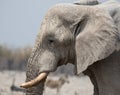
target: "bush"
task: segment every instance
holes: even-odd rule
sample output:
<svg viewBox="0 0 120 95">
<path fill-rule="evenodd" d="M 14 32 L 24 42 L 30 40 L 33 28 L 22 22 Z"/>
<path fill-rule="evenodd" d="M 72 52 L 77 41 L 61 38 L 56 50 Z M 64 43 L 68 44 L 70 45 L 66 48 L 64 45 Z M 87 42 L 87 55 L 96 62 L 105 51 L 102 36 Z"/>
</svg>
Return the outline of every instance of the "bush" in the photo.
<svg viewBox="0 0 120 95">
<path fill-rule="evenodd" d="M 27 61 L 30 55 L 31 51 L 31 47 L 29 46 L 22 48 L 10 48 L 5 45 L 0 45 L 0 70 L 25 70 Z"/>
</svg>

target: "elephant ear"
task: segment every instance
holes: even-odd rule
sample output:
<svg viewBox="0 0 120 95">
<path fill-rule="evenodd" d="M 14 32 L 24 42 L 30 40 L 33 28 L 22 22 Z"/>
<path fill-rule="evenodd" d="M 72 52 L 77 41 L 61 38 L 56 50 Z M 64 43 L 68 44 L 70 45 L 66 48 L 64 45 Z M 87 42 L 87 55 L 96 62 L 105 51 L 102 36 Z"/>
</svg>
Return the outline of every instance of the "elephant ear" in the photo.
<svg viewBox="0 0 120 95">
<path fill-rule="evenodd" d="M 87 69 L 87 67 L 95 62 L 103 59 L 107 57 L 115 51 L 117 47 L 118 41 L 120 37 L 119 36 L 119 32 L 116 27 L 113 21 L 113 20 L 107 13 L 103 12 L 98 12 L 96 16 L 96 13 L 92 13 L 92 16 L 90 17 L 85 17 L 80 21 L 79 22 L 76 26 L 75 32 L 76 40 L 75 46 L 76 56 L 76 63 L 75 61 L 76 67 L 78 69 L 74 69 L 76 70 L 76 74 L 80 74 L 82 72 Z"/>
</svg>

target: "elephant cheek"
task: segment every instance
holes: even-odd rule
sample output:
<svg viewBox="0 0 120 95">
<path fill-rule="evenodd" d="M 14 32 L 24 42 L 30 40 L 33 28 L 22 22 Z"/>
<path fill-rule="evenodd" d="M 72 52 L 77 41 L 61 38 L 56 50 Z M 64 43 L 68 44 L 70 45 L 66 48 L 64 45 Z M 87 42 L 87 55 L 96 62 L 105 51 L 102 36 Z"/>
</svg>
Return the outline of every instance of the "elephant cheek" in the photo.
<svg viewBox="0 0 120 95">
<path fill-rule="evenodd" d="M 56 70 L 57 68 L 58 59 L 54 56 L 53 55 L 49 56 L 51 55 L 46 55 L 42 57 L 39 59 L 40 64 L 39 62 L 40 66 L 39 67 L 39 73 L 46 72 L 52 72 Z"/>
</svg>

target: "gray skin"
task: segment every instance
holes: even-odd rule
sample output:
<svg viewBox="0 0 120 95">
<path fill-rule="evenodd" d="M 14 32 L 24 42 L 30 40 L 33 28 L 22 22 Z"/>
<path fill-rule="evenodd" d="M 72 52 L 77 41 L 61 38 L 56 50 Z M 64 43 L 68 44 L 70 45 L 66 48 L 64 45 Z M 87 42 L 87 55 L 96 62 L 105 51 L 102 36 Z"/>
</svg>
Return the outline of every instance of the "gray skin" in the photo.
<svg viewBox="0 0 120 95">
<path fill-rule="evenodd" d="M 51 72 L 56 70 L 58 66 L 69 63 L 71 63 L 75 65 L 76 74 L 81 74 L 79 73 L 83 72 L 91 77 L 90 78 L 95 87 L 95 91 L 94 95 L 119 95 L 120 91 L 120 60 L 119 56 L 120 54 L 119 50 L 120 46 L 120 29 L 117 27 L 120 26 L 120 25 L 118 21 L 120 12 L 115 12 L 116 16 L 111 16 L 108 14 L 112 11 L 109 12 L 108 9 L 101 5 L 91 6 L 87 6 L 71 4 L 60 4 L 53 7 L 48 11 L 43 20 L 40 28 L 40 32 L 39 32 L 30 58 L 29 59 L 27 66 L 27 70 L 26 74 L 27 78 L 26 81 L 29 81 L 33 79 L 43 72 Z M 26 95 L 41 95 L 43 94 L 45 79 L 43 79 L 40 83 L 33 87 L 28 89 Z M 113 21 L 112 17 L 115 19 Z"/>
<path fill-rule="evenodd" d="M 119 80 L 120 76 L 120 50 L 119 52 L 120 45 L 118 41 L 117 47 L 117 51 L 113 52 L 110 56 L 105 59 L 99 61 L 92 65 L 87 68 L 88 69 L 84 71 L 84 74 L 87 74 L 90 78 L 92 82 L 94 85 L 94 93 L 95 91 L 94 95 L 119 95 L 120 91 L 120 82 L 119 84 L 120 78 Z M 117 27 L 118 31 L 120 31 L 120 5 L 117 1 L 111 0 L 108 1 L 97 6 L 109 12 L 110 16 L 113 18 L 114 22 Z M 81 3 L 76 3 L 79 5 L 81 5 Z M 89 5 L 87 2 L 86 5 Z M 94 5 L 96 5 L 95 3 Z"/>
</svg>

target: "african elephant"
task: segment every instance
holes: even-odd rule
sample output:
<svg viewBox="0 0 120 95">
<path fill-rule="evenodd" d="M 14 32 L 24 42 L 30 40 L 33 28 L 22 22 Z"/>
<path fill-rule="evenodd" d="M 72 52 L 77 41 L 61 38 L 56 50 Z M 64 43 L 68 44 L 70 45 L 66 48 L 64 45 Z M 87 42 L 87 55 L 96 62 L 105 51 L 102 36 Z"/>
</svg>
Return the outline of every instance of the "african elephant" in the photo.
<svg viewBox="0 0 120 95">
<path fill-rule="evenodd" d="M 71 4 L 60 4 L 56 5 L 49 10 L 46 14 L 43 20 L 33 50 L 28 62 L 26 75 L 27 77 L 26 82 L 21 85 L 22 87 L 27 88 L 27 94 L 25 95 L 42 95 L 46 78 L 49 73 L 56 70 L 58 66 L 63 65 L 69 63 L 71 63 L 75 65 L 75 72 L 78 76 L 82 71 L 85 75 L 86 73 L 90 78 L 94 86 L 94 91 L 95 91 L 94 95 L 119 95 L 120 91 L 120 36 L 120 27 L 119 29 L 120 23 L 120 19 L 119 4 L 116 3 L 110 10 L 110 4 L 103 4 L 92 6 L 87 5 Z"/>
</svg>

